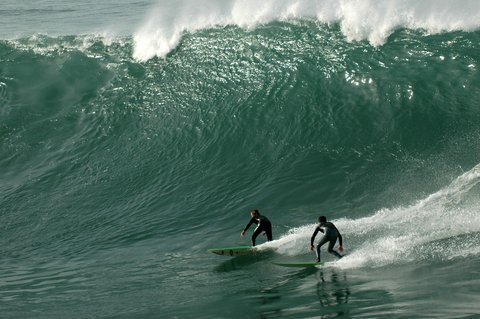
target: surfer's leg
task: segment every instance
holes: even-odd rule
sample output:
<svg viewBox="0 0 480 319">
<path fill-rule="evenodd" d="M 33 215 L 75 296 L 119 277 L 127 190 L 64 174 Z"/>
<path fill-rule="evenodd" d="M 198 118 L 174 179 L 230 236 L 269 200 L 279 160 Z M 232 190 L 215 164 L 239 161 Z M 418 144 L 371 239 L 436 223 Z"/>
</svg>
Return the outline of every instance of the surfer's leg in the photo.
<svg viewBox="0 0 480 319">
<path fill-rule="evenodd" d="M 328 250 L 328 252 L 334 255 L 338 258 L 342 258 L 342 257 L 338 252 L 333 249 L 337 239 L 335 236 L 335 238 L 329 241 Z"/>
<path fill-rule="evenodd" d="M 320 252 L 321 246 L 325 244 L 328 240 L 329 239 L 325 236 L 323 236 L 320 240 L 318 244 L 317 245 L 316 252 L 317 258 L 317 262 L 320 262 L 321 258 L 320 256 Z"/>
<path fill-rule="evenodd" d="M 265 227 L 265 231 L 267 238 L 268 241 L 272 241 L 273 238 L 272 233 L 272 228 L 271 224 L 270 224 Z"/>
<path fill-rule="evenodd" d="M 252 244 L 252 246 L 255 246 L 256 238 L 262 231 L 263 230 L 259 227 L 257 227 L 254 231 L 251 238 Z"/>
</svg>

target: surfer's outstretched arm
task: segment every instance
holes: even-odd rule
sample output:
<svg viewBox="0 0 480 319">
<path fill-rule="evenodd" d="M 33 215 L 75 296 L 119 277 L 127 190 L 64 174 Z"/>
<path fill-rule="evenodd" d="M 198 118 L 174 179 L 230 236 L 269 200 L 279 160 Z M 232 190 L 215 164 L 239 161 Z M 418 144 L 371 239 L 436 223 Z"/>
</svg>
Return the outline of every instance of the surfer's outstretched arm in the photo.
<svg viewBox="0 0 480 319">
<path fill-rule="evenodd" d="M 253 223 L 257 222 L 256 221 L 256 219 L 252 217 L 248 224 L 246 226 L 241 233 L 242 238 L 243 237 L 248 229 L 252 224 Z"/>
</svg>

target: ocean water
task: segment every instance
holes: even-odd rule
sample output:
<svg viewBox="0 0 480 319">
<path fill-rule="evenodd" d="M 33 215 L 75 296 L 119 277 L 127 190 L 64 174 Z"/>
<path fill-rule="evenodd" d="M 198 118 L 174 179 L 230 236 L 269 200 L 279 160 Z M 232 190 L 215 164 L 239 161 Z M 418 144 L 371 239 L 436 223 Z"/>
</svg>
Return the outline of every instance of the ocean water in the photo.
<svg viewBox="0 0 480 319">
<path fill-rule="evenodd" d="M 480 318 L 480 3 L 476 1 L 265 0 L 97 1 L 3 1 L 0 7 L 0 318 Z M 281 268 L 272 261 L 312 261 L 309 241 L 319 215 L 326 215 L 342 232 L 346 257 L 337 261 L 323 249 L 324 267 L 312 269 Z M 239 236 L 254 207 L 272 220 L 274 241 L 259 237 L 260 248 L 276 248 L 250 257 L 224 257 L 207 252 L 210 247 L 248 245 L 252 228 L 244 239 Z"/>
</svg>

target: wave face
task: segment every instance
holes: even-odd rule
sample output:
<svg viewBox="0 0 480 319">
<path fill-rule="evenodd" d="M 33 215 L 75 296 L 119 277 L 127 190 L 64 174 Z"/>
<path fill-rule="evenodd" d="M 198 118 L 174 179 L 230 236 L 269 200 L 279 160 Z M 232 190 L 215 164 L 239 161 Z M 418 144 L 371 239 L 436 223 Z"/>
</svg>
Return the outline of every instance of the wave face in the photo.
<svg viewBox="0 0 480 319">
<path fill-rule="evenodd" d="M 480 100 L 478 4 L 470 0 L 457 7 L 446 1 L 427 2 L 322 1 L 264 1 L 260 7 L 251 1 L 169 2 L 154 5 L 150 16 L 134 35 L 102 36 L 93 33 L 54 36 L 39 34 L 0 40 L 0 268 L 0 307 L 4 318 L 164 317 L 199 318 L 287 317 L 348 316 L 407 318 L 433 316 L 460 317 L 478 313 L 478 292 L 471 274 L 477 274 L 480 240 L 479 200 L 480 162 Z M 308 242 L 319 214 L 326 214 L 343 233 L 347 256 L 336 262 L 324 251 L 325 266 L 319 271 L 284 270 L 270 264 L 271 259 L 309 260 Z M 275 240 L 259 247 L 275 246 L 277 252 L 249 258 L 220 259 L 205 252 L 210 247 L 248 244 L 249 238 L 238 238 L 254 207 L 272 219 Z"/>
</svg>

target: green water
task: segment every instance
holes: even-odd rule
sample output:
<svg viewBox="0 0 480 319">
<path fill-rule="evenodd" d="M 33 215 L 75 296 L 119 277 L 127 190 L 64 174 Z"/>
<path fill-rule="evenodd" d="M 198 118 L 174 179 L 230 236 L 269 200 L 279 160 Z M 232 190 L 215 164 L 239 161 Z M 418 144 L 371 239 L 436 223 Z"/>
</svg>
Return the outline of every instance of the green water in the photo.
<svg viewBox="0 0 480 319">
<path fill-rule="evenodd" d="M 48 10 L 3 9 L 4 24 L 22 34 L 16 38 L 4 36 L 0 46 L 0 318 L 386 318 L 474 318 L 480 315 L 479 273 L 480 237 L 479 193 L 480 169 L 480 119 L 479 32 L 469 29 L 431 34 L 422 29 L 398 28 L 378 47 L 367 41 L 348 41 L 343 22 L 327 24 L 309 19 L 290 21 L 278 19 L 249 28 L 230 24 L 185 31 L 169 53 L 138 60 L 139 34 L 107 36 L 81 32 L 105 18 L 107 25 L 118 25 L 124 12 L 105 17 L 107 3 L 90 12 L 88 20 L 79 19 L 90 4 L 62 8 L 53 1 L 43 2 Z M 327 215 L 343 234 L 346 257 L 337 261 L 323 249 L 321 267 L 313 269 L 284 268 L 271 263 L 277 261 L 314 261 L 308 246 L 319 214 Z M 209 253 L 208 248 L 249 245 L 252 228 L 244 239 L 239 236 L 255 207 L 272 220 L 274 241 L 266 244 L 263 236 L 258 239 L 261 248 L 275 248 L 252 256 L 225 257 Z M 31 35 L 14 22 L 15 14 L 36 19 L 61 14 L 61 23 L 78 18 L 63 35 Z M 142 12 L 149 2 L 126 2 L 133 12 Z M 128 29 L 142 17 L 130 14 L 123 27 Z M 49 21 L 37 27 L 48 33 L 55 27 Z"/>
</svg>

